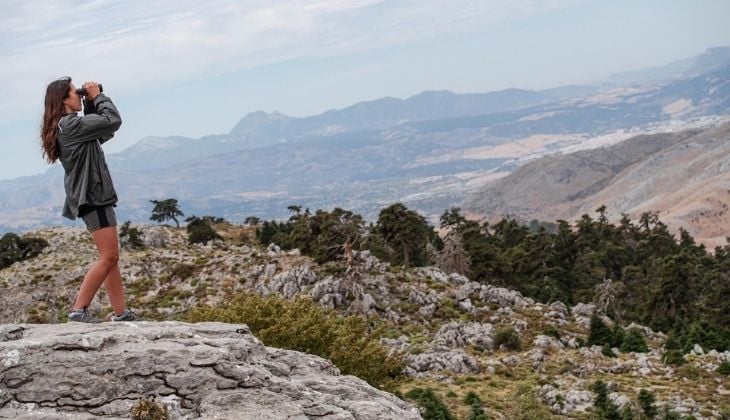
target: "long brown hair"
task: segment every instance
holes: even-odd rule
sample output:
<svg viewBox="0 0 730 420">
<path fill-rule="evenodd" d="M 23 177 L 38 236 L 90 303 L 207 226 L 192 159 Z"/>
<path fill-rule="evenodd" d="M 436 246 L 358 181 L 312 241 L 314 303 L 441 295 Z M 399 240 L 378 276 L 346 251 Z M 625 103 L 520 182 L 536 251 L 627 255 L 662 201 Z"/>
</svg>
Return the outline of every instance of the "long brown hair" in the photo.
<svg viewBox="0 0 730 420">
<path fill-rule="evenodd" d="M 58 124 L 65 110 L 63 102 L 69 95 L 71 84 L 71 77 L 64 77 L 50 83 L 47 87 L 45 98 L 45 108 L 42 122 L 41 123 L 41 147 L 44 159 L 50 164 L 55 163 L 59 156 L 59 150 L 57 142 L 57 132 Z"/>
</svg>

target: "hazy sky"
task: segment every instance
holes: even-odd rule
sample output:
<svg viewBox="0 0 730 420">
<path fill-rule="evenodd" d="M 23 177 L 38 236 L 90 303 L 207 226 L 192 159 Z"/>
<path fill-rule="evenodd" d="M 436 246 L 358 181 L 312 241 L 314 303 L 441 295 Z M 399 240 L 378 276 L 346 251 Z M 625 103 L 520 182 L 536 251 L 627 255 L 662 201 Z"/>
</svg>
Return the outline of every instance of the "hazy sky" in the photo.
<svg viewBox="0 0 730 420">
<path fill-rule="evenodd" d="M 5 83 L 0 96 L 0 145 L 0 180 L 46 171 L 39 150 L 38 130 L 46 84 L 60 76 L 71 75 L 79 86 L 84 80 L 100 80 L 121 111 L 124 123 L 114 140 L 104 146 L 108 154 L 125 149 L 144 136 L 182 135 L 191 137 L 228 132 L 245 114 L 258 110 L 304 116 L 385 96 L 404 98 L 426 90 L 449 90 L 457 92 L 483 92 L 511 87 L 538 89 L 573 83 L 587 83 L 617 72 L 659 65 L 700 53 L 708 47 L 730 45 L 730 0 L 595 0 L 410 0 L 248 1 L 199 0 L 59 1 L 2 0 L 0 22 L 0 76 Z"/>
</svg>

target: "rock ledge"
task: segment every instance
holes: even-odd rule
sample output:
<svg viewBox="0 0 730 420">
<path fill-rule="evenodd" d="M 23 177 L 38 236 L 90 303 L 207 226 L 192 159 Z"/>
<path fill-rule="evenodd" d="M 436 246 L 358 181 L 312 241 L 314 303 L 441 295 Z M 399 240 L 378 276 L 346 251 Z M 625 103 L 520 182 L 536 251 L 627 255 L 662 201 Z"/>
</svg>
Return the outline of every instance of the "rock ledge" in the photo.
<svg viewBox="0 0 730 420">
<path fill-rule="evenodd" d="M 354 376 L 342 376 L 337 368 L 325 359 L 294 351 L 265 347 L 245 325 L 215 323 L 141 322 L 113 324 L 0 324 L 0 418 L 45 419 L 129 418 L 129 409 L 141 398 L 155 395 L 158 402 L 166 403 L 173 419 L 191 418 L 244 419 L 377 419 L 384 418 L 419 419 L 418 409 L 394 396 L 376 389 Z"/>
</svg>

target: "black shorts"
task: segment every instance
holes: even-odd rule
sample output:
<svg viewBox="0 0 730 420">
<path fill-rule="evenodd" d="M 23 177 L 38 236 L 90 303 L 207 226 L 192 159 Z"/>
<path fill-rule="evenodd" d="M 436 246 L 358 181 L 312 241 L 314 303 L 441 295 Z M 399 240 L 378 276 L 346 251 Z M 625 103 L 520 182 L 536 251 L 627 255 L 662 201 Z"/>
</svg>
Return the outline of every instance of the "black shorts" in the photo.
<svg viewBox="0 0 730 420">
<path fill-rule="evenodd" d="M 113 205 L 108 205 L 110 206 L 86 207 L 80 210 L 79 215 L 84 221 L 89 232 L 93 232 L 99 229 L 109 227 L 113 227 L 117 226 L 116 216 Z"/>
</svg>

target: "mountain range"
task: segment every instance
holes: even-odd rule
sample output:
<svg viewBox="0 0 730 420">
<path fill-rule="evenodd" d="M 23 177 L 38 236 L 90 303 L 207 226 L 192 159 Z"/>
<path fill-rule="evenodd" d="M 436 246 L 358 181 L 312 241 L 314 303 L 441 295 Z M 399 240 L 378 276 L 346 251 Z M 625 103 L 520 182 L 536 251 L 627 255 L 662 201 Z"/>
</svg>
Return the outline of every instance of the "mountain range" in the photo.
<svg viewBox="0 0 730 420">
<path fill-rule="evenodd" d="M 434 219 L 447 208 L 467 202 L 489 182 L 504 176 L 530 160 L 555 153 L 602 147 L 637 135 L 713 125 L 730 111 L 730 47 L 713 49 L 664 70 L 679 69 L 679 77 L 640 84 L 614 82 L 590 86 L 576 85 L 538 91 L 515 89 L 476 94 L 460 94 L 444 91 L 428 91 L 405 99 L 383 98 L 304 118 L 296 118 L 277 113 L 254 112 L 241 119 L 230 132 L 198 138 L 174 137 L 145 137 L 128 149 L 106 157 L 120 197 L 118 216 L 119 220 L 147 221 L 151 210 L 150 199 L 178 198 L 186 215 L 217 215 L 237 222 L 252 214 L 261 218 L 286 218 L 288 205 L 297 204 L 314 209 L 340 207 L 356 211 L 372 221 L 380 209 L 398 200 Z M 0 231 L 16 231 L 51 225 L 70 224 L 60 217 L 64 197 L 62 168 L 55 166 L 44 174 L 0 182 Z"/>
</svg>

